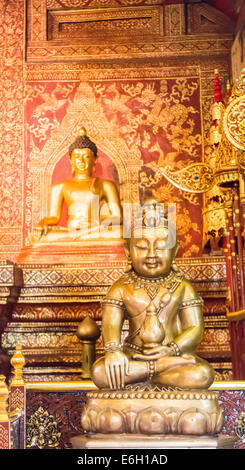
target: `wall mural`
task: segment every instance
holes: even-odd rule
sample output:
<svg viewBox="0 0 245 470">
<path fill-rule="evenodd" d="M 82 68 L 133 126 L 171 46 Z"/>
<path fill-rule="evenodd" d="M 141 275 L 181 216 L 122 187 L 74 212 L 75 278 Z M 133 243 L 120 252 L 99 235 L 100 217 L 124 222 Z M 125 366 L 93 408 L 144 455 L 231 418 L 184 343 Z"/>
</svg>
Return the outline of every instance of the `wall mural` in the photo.
<svg viewBox="0 0 245 470">
<path fill-rule="evenodd" d="M 99 147 L 99 156 L 96 168 L 96 175 L 113 180 L 120 185 L 121 200 L 127 202 L 143 201 L 146 196 L 153 195 L 161 202 L 173 202 L 177 204 L 177 220 L 181 246 L 178 255 L 191 256 L 200 255 L 201 251 L 202 228 L 200 223 L 202 206 L 202 196 L 181 191 L 165 178 L 161 171 L 167 165 L 174 171 L 180 170 L 191 163 L 200 162 L 202 158 L 201 116 L 200 109 L 200 86 L 198 77 L 187 77 L 143 79 L 126 80 L 100 80 L 85 82 L 44 82 L 28 83 L 26 89 L 26 139 L 27 153 L 25 209 L 25 237 L 26 241 L 32 228 L 48 209 L 48 198 L 43 190 L 52 184 L 70 176 L 70 168 L 67 150 L 69 144 L 75 137 L 79 126 L 84 125 Z"/>
<path fill-rule="evenodd" d="M 23 141 L 23 104 L 24 88 L 23 65 L 23 38 L 24 16 L 24 0 L 17 0 L 14 2 L 0 2 L 0 40 L 1 62 L 0 67 L 1 71 L 0 78 L 0 111 L 1 115 L 0 130 L 1 137 L 0 146 L 0 176 L 1 180 L 0 191 L 1 208 L 0 217 L 0 256 L 4 259 L 13 259 L 21 248 L 22 240 L 22 205 L 23 195 L 22 193 L 23 183 L 22 179 L 24 162 Z"/>
<path fill-rule="evenodd" d="M 90 136 L 98 143 L 99 153 L 96 174 L 115 181 L 119 186 L 122 201 L 142 201 L 146 195 L 152 194 L 160 201 L 177 202 L 178 230 L 182 247 L 179 251 L 180 256 L 197 256 L 201 255 L 202 235 L 202 195 L 192 194 L 176 188 L 166 176 L 166 167 L 172 168 L 176 174 L 191 163 L 201 162 L 204 158 L 211 119 L 210 113 L 213 91 L 213 69 L 218 67 L 223 75 L 227 73 L 229 65 L 224 57 L 230 49 L 231 38 L 221 36 L 212 40 L 208 37 L 198 37 L 198 44 L 193 39 L 183 42 L 182 5 L 167 5 L 166 10 L 165 32 L 168 40 L 154 43 L 134 45 L 129 49 L 130 61 L 123 66 L 113 59 L 102 64 L 76 63 L 76 57 L 80 58 L 91 52 L 92 59 L 96 49 L 87 44 L 85 53 L 79 40 L 72 49 L 69 44 L 54 58 L 53 54 L 57 52 L 52 42 L 46 40 L 46 11 L 83 7 L 136 7 L 163 4 L 158 0 L 78 0 L 32 0 L 26 13 L 31 25 L 28 34 L 26 64 L 24 54 L 24 0 L 11 0 L 0 4 L 1 26 L 1 48 L 3 59 L 1 66 L 1 98 L 2 112 L 1 133 L 4 137 L 1 143 L 1 173 L 3 182 L 1 186 L 0 247 L 0 258 L 15 260 L 20 250 L 27 242 L 33 227 L 47 211 L 49 195 L 47 189 L 54 183 L 69 176 L 70 167 L 67 158 L 67 148 L 76 135 L 79 126 L 84 125 Z M 116 44 L 112 51 L 109 43 L 100 58 L 124 57 L 126 44 Z M 141 64 L 138 58 L 144 59 L 147 55 L 148 60 Z M 198 57 L 193 57 L 193 50 L 198 51 Z M 39 40 L 46 41 L 42 48 Z M 25 99 L 25 115 L 22 107 Z"/>
</svg>

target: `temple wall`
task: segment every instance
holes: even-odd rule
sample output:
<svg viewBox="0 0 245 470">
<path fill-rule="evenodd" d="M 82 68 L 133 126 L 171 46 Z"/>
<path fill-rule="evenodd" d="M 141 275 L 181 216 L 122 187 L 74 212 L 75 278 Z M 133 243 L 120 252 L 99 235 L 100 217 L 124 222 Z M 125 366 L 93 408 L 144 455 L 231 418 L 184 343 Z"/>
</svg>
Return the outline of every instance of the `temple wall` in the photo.
<svg viewBox="0 0 245 470">
<path fill-rule="evenodd" d="M 67 149 L 76 136 L 79 128 L 83 125 L 99 149 L 95 175 L 114 181 L 119 187 L 121 202 L 142 202 L 146 196 L 152 195 L 162 202 L 173 202 L 177 204 L 177 228 L 181 245 L 178 253 L 181 267 L 188 264 L 188 275 L 205 301 L 204 312 L 206 331 L 199 353 L 214 365 L 217 379 L 231 379 L 230 342 L 228 324 L 225 313 L 226 280 L 224 267 L 220 273 L 219 258 L 202 258 L 204 196 L 200 193 L 190 193 L 179 188 L 184 185 L 192 186 L 193 173 L 184 169 L 193 163 L 210 162 L 212 155 L 209 139 L 214 82 L 214 69 L 218 68 L 223 86 L 230 75 L 230 52 L 233 41 L 233 23 L 220 12 L 203 3 L 178 4 L 172 1 L 168 4 L 158 0 L 28 0 L 26 11 L 24 0 L 2 1 L 0 6 L 1 54 L 1 105 L 3 118 L 1 122 L 1 167 L 0 259 L 15 261 L 20 251 L 26 244 L 33 228 L 47 212 L 51 184 L 70 177 L 71 171 Z M 101 278 L 90 286 L 88 280 L 94 276 L 94 271 L 83 267 L 69 271 L 69 281 L 60 267 L 39 266 L 31 275 L 30 286 L 26 278 L 28 273 L 24 269 L 22 289 L 12 309 L 12 316 L 2 337 L 2 345 L 11 355 L 15 346 L 21 342 L 30 366 L 30 376 L 35 377 L 37 365 L 51 361 L 68 364 L 72 361 L 80 365 L 80 345 L 75 335 L 78 322 L 88 313 L 98 321 L 102 317 L 98 304 L 112 280 L 105 269 Z M 4 264 L 2 277 L 3 291 L 6 298 L 6 277 Z M 114 267 L 113 276 L 121 273 Z M 61 223 L 65 223 L 66 215 L 64 211 Z"/>
<path fill-rule="evenodd" d="M 74 139 L 79 126 L 84 125 L 88 130 L 91 137 L 98 143 L 99 151 L 96 174 L 115 181 L 117 172 L 120 194 L 122 202 L 142 202 L 146 196 L 153 194 L 160 202 L 177 202 L 178 231 L 185 255 L 200 255 L 202 236 L 202 196 L 185 193 L 174 186 L 161 175 L 161 165 L 167 161 L 170 166 L 180 169 L 186 165 L 202 159 L 202 121 L 200 97 L 200 79 L 196 66 L 190 66 L 185 71 L 177 67 L 170 70 L 159 67 L 135 70 L 131 79 L 132 70 L 124 70 L 106 69 L 107 79 L 99 79 L 97 70 L 89 72 L 98 79 L 86 79 L 87 72 L 81 81 L 41 81 L 27 82 L 28 98 L 26 105 L 26 167 L 25 172 L 26 190 L 23 203 L 25 208 L 24 239 L 28 236 L 33 226 L 48 212 L 48 192 L 44 189 L 50 187 L 55 174 L 55 181 L 68 178 L 70 170 L 67 147 Z"/>
<path fill-rule="evenodd" d="M 178 172 L 191 163 L 204 161 L 210 153 L 209 141 L 210 107 L 213 96 L 213 70 L 218 67 L 222 80 L 230 75 L 229 57 L 232 40 L 232 26 L 227 17 L 208 6 L 174 4 L 162 6 L 161 1 L 84 1 L 32 0 L 27 3 L 26 19 L 27 40 L 25 44 L 25 20 L 24 1 L 11 1 L 1 4 L 2 30 L 3 72 L 1 76 L 4 112 L 2 135 L 6 137 L 2 142 L 2 180 L 1 191 L 2 209 L 0 218 L 1 258 L 15 260 L 21 248 L 25 245 L 34 226 L 47 213 L 49 192 L 52 183 L 69 177 L 70 169 L 67 150 L 81 125 L 85 126 L 90 136 L 97 144 L 100 153 L 95 174 L 115 181 L 119 185 L 122 202 L 139 202 L 152 193 L 160 202 L 177 202 L 177 226 L 181 244 L 178 256 L 200 256 L 202 252 L 202 221 L 203 195 L 180 190 L 181 177 L 176 185 L 163 174 L 163 167 L 168 166 L 172 172 Z M 184 180 L 192 177 L 191 173 L 183 175 Z"/>
<path fill-rule="evenodd" d="M 15 259 L 23 243 L 24 186 L 25 182 L 24 172 L 25 162 L 24 137 L 24 75 L 25 25 L 24 0 L 4 1 L 0 2 L 0 50 L 1 54 L 0 95 L 0 108 L 1 113 L 0 130 L 1 137 L 0 146 L 1 147 L 0 156 L 1 161 L 0 168 L 1 179 L 0 192 L 1 209 L 0 220 L 0 254 L 1 258 Z"/>
<path fill-rule="evenodd" d="M 197 192 L 192 194 L 179 188 L 184 184 L 191 186 L 193 174 L 184 170 L 192 163 L 212 162 L 212 150 L 209 143 L 214 82 L 214 68 L 218 69 L 223 88 L 227 78 L 231 77 L 230 54 L 234 38 L 234 23 L 207 2 L 169 0 L 0 0 L 0 54 L 1 59 L 0 90 L 1 174 L 0 197 L 0 372 L 7 376 L 9 372 L 6 355 L 11 358 L 17 345 L 21 345 L 26 362 L 23 375 L 28 385 L 12 387 L 9 399 L 10 410 L 23 411 L 12 436 L 16 447 L 38 447 L 31 440 L 33 432 L 43 440 L 42 425 L 43 415 L 57 425 L 57 436 L 51 427 L 52 436 L 41 442 L 42 448 L 52 448 L 54 439 L 58 448 L 70 448 L 70 437 L 82 432 L 80 420 L 81 410 L 86 402 L 86 382 L 81 381 L 81 343 L 76 334 L 78 323 L 88 315 L 101 325 L 101 301 L 110 285 L 119 277 L 124 267 L 118 258 L 110 264 L 98 260 L 86 265 L 86 259 L 79 259 L 77 265 L 35 265 L 19 266 L 13 263 L 27 242 L 34 226 L 47 213 L 50 185 L 70 177 L 71 173 L 67 149 L 81 126 L 85 126 L 90 137 L 96 142 L 99 152 L 94 175 L 114 181 L 118 187 L 122 202 L 142 202 L 146 196 L 152 195 L 162 202 L 177 203 L 177 225 L 180 242 L 177 264 L 204 299 L 205 334 L 197 353 L 215 367 L 215 381 L 230 381 L 232 377 L 231 344 L 226 300 L 227 290 L 225 257 L 202 256 L 203 232 L 203 211 L 206 207 L 207 196 Z M 219 403 L 225 413 L 222 435 L 239 436 L 235 448 L 244 448 L 244 434 L 237 424 L 243 413 L 245 401 L 244 382 L 216 382 Z M 9 442 L 3 442 L 5 428 L 1 425 L 0 448 L 8 448 Z M 96 356 L 103 354 L 101 337 L 96 344 Z M 65 224 L 67 215 L 65 209 L 60 224 Z M 216 4 L 225 7 L 223 0 L 217 0 Z M 127 323 L 123 330 L 123 338 L 127 333 Z"/>
</svg>

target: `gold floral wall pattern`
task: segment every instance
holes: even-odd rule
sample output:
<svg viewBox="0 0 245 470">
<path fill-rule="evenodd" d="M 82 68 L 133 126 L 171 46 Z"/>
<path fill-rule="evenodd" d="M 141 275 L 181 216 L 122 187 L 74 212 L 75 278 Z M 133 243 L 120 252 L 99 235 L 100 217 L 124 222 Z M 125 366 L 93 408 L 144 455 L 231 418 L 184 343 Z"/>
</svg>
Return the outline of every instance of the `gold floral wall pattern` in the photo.
<svg viewBox="0 0 245 470">
<path fill-rule="evenodd" d="M 97 98 L 108 120 L 118 127 L 120 136 L 125 140 L 132 153 L 136 153 L 140 149 L 142 161 L 142 168 L 139 173 L 139 191 L 141 203 L 147 195 L 152 194 L 160 201 L 165 203 L 172 202 L 176 203 L 178 231 L 182 248 L 178 253 L 182 254 L 185 250 L 185 257 L 200 254 L 201 229 L 200 218 L 194 219 L 194 209 L 201 209 L 202 201 L 200 197 L 178 190 L 162 176 L 161 171 L 167 164 L 173 171 L 182 169 L 194 162 L 200 161 L 202 157 L 202 145 L 200 113 L 199 81 L 195 78 L 178 78 L 173 80 L 169 79 L 134 81 L 129 83 L 117 82 L 111 82 L 98 86 L 97 84 L 93 85 Z"/>
<path fill-rule="evenodd" d="M 24 163 L 23 128 L 23 109 L 24 87 L 23 62 L 23 39 L 24 17 L 24 0 L 8 1 L 4 1 L 0 2 L 0 45 L 1 55 L 0 68 L 1 72 L 0 77 L 0 110 L 1 114 L 0 129 L 1 140 L 0 143 L 0 176 L 1 180 L 0 191 L 1 208 L 0 213 L 0 256 L 6 259 L 6 250 L 10 259 L 14 258 L 20 249 L 22 241 L 22 206 L 23 192 L 22 194 L 23 183 L 22 179 Z"/>
<path fill-rule="evenodd" d="M 40 81 L 27 83 L 26 109 L 27 181 L 25 202 L 26 208 L 25 240 L 33 226 L 48 209 L 48 193 L 43 189 L 51 186 L 54 172 L 59 180 L 69 176 L 68 146 L 76 136 L 79 126 L 84 125 L 92 139 L 96 142 L 99 150 L 98 168 L 103 168 L 103 177 L 114 174 L 120 187 L 121 202 L 143 202 L 145 197 L 152 194 L 161 202 L 173 202 L 177 204 L 177 213 L 178 229 L 181 245 L 179 255 L 191 256 L 200 254 L 202 231 L 201 223 L 202 197 L 185 192 L 177 188 L 163 176 L 166 166 L 174 172 L 183 169 L 190 164 L 202 161 L 202 127 L 200 107 L 200 81 L 198 76 L 191 76 L 188 69 L 185 77 L 176 75 L 176 69 L 172 77 L 168 70 L 167 76 L 158 70 L 157 77 L 139 70 L 134 78 L 112 79 L 108 72 L 108 78 L 103 80 L 69 81 Z"/>
<path fill-rule="evenodd" d="M 46 190 L 53 182 L 69 173 L 69 164 L 66 160 L 67 149 L 82 122 L 99 147 L 98 174 L 114 179 L 120 186 L 121 199 L 127 201 L 142 201 L 147 194 L 153 194 L 160 200 L 170 200 L 178 203 L 177 209 L 180 238 L 184 249 L 178 254 L 188 256 L 201 254 L 202 222 L 202 195 L 192 195 L 173 186 L 171 179 L 171 167 L 175 173 L 184 172 L 187 164 L 201 162 L 204 154 L 211 121 L 209 113 L 213 95 L 213 70 L 218 67 L 221 76 L 229 76 L 229 55 L 233 38 L 230 26 L 217 15 L 207 29 L 198 19 L 210 16 L 209 6 L 190 4 L 187 9 L 181 4 L 164 4 L 159 0 L 29 0 L 10 0 L 0 2 L 1 32 L 1 108 L 2 112 L 1 133 L 1 170 L 0 258 L 15 260 L 20 250 L 26 243 L 33 227 L 47 210 L 48 194 Z M 49 19 L 55 18 L 63 28 L 68 9 L 77 19 L 69 17 L 78 34 L 75 38 L 68 31 L 62 39 L 52 40 Z M 105 26 L 116 33 L 110 40 L 100 38 L 100 26 L 93 15 L 97 8 Z M 80 39 L 81 22 L 90 19 L 95 27 L 95 37 L 88 34 L 84 40 Z M 139 17 L 143 20 L 137 27 L 137 36 L 132 26 Z M 117 20 L 111 29 L 110 20 L 116 15 Z"/>
</svg>

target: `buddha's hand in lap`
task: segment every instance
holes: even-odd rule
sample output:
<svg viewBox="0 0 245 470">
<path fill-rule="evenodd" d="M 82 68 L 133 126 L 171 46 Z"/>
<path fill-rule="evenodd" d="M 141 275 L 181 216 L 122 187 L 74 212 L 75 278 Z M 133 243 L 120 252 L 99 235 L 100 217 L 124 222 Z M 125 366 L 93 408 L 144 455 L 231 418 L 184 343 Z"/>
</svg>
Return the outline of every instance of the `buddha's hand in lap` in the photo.
<svg viewBox="0 0 245 470">
<path fill-rule="evenodd" d="M 34 228 L 32 233 L 32 237 L 34 241 L 39 241 L 42 237 L 42 236 L 46 235 L 49 229 L 49 226 L 47 225 L 43 226 L 39 225 Z"/>
<path fill-rule="evenodd" d="M 162 345 L 161 345 L 151 348 L 144 348 L 142 354 L 136 353 L 133 355 L 133 359 L 147 361 L 160 359 L 161 357 L 165 357 L 174 356 L 174 352 L 173 351 L 170 347 Z"/>
<path fill-rule="evenodd" d="M 120 351 L 110 352 L 106 353 L 105 358 L 105 369 L 108 382 L 111 389 L 117 389 L 124 388 L 125 382 L 125 375 L 129 375 L 129 364 L 128 357 L 124 353 Z"/>
<path fill-rule="evenodd" d="M 34 229 L 33 232 L 33 238 L 36 239 L 40 239 L 42 236 L 47 234 L 49 229 L 50 225 L 45 219 L 42 219 Z"/>
<path fill-rule="evenodd" d="M 143 353 L 141 354 L 136 353 L 133 357 L 133 359 L 138 360 L 144 361 L 157 360 L 161 359 L 163 361 L 163 365 L 166 361 L 166 365 L 169 364 L 169 366 L 195 364 L 197 359 L 191 354 L 186 353 L 180 356 L 176 356 L 171 348 L 167 346 L 158 346 L 153 348 L 147 350 L 147 349 L 143 350 Z"/>
<path fill-rule="evenodd" d="M 33 239 L 35 240 L 39 240 L 42 236 L 46 236 L 49 231 L 54 227 L 57 229 L 59 229 L 59 227 L 56 227 L 58 221 L 56 217 L 53 217 L 49 216 L 51 217 L 46 217 L 42 219 L 34 229 L 33 232 Z"/>
</svg>

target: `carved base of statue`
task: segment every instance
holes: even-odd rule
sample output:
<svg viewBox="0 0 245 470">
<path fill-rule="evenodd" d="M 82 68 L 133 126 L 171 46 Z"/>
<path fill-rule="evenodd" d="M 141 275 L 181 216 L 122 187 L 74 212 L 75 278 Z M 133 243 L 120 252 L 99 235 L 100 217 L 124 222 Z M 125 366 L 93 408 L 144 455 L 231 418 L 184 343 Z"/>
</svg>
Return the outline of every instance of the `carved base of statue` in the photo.
<svg viewBox="0 0 245 470">
<path fill-rule="evenodd" d="M 144 385 L 142 386 L 132 386 L 119 390 L 101 390 L 97 392 L 93 391 L 88 393 L 88 402 L 82 414 L 82 426 L 85 431 L 92 433 L 113 434 L 118 433 L 154 435 L 167 435 L 171 434 L 186 435 L 212 435 L 217 434 L 221 430 L 223 423 L 223 417 L 222 412 L 217 400 L 217 395 L 213 392 L 206 390 L 169 390 L 165 388 Z"/>
<path fill-rule="evenodd" d="M 17 262 L 21 264 L 68 264 L 79 263 L 80 259 L 86 257 L 93 258 L 97 262 L 100 256 L 104 260 L 108 255 L 111 259 L 121 257 L 126 259 L 123 247 L 123 241 L 120 237 L 114 239 L 100 239 L 76 241 L 49 243 L 43 243 L 36 246 L 30 246 L 22 249 L 18 257 Z"/>
<path fill-rule="evenodd" d="M 70 441 L 73 449 L 133 449 L 131 450 L 140 449 L 190 449 L 233 449 L 236 441 L 235 438 L 228 436 L 187 436 L 181 435 L 177 436 L 173 435 L 167 435 L 163 436 L 159 435 L 154 436 L 150 436 L 135 434 L 137 435 L 116 434 L 108 436 L 107 434 L 91 434 L 88 438 L 82 435 L 71 438 Z"/>
<path fill-rule="evenodd" d="M 82 426 L 87 434 L 71 438 L 72 448 L 132 448 L 136 449 L 187 448 L 233 448 L 236 439 L 217 435 L 223 427 L 223 415 L 217 399 L 217 394 L 208 390 L 186 390 L 168 389 L 161 387 L 144 384 L 138 384 L 119 390 L 104 389 L 87 393 L 88 401 L 82 415 Z"/>
</svg>

